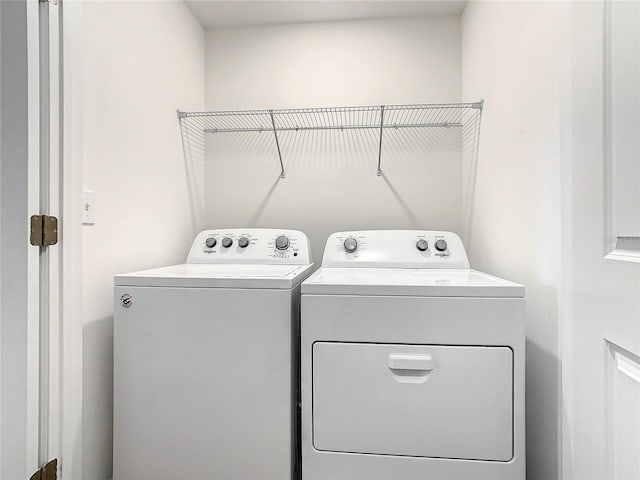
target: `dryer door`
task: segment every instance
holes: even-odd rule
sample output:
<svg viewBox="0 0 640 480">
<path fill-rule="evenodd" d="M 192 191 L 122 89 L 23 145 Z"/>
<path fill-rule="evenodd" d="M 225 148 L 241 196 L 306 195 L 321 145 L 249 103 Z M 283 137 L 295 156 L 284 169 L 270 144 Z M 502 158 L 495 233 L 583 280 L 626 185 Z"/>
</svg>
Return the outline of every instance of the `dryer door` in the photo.
<svg viewBox="0 0 640 480">
<path fill-rule="evenodd" d="M 459 459 L 509 461 L 513 455 L 513 352 L 506 347 L 414 345 L 316 342 L 313 347 L 313 442 L 316 449 L 325 451 Z"/>
</svg>

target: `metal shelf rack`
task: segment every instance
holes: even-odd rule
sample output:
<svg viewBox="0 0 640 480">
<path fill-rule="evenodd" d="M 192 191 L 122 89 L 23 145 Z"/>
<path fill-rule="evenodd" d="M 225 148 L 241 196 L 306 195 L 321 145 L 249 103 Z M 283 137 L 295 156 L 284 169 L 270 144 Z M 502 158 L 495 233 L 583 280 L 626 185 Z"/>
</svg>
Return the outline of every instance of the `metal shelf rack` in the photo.
<svg viewBox="0 0 640 480">
<path fill-rule="evenodd" d="M 382 159 L 384 132 L 387 129 L 439 129 L 460 128 L 466 144 L 470 138 L 474 151 L 477 145 L 483 101 L 472 103 L 422 104 L 339 107 L 231 111 L 187 112 L 178 110 L 177 114 L 182 134 L 185 157 L 191 156 L 192 149 L 202 147 L 206 144 L 204 136 L 232 133 L 269 132 L 273 135 L 281 170 L 281 177 L 285 178 L 285 170 L 279 136 L 279 132 L 289 132 L 323 130 L 375 129 L 379 131 L 378 144 L 377 175 L 382 175 Z"/>
</svg>

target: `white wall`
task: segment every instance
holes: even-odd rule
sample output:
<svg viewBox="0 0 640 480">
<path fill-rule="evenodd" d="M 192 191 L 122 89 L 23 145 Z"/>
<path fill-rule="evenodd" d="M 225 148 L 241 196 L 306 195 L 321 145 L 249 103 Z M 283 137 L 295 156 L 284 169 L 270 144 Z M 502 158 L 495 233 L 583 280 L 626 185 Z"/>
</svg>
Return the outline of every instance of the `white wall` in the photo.
<svg viewBox="0 0 640 480">
<path fill-rule="evenodd" d="M 27 111 L 27 16 L 26 2 L 0 2 L 0 342 L 0 478 L 10 480 L 29 478 L 27 455 L 27 350 L 28 346 L 27 323 L 27 252 L 28 246 L 27 225 L 28 138 Z"/>
<path fill-rule="evenodd" d="M 325 241 L 330 232 L 343 229 L 428 228 L 461 231 L 461 169 L 459 135 L 445 135 L 437 145 L 427 140 L 428 131 L 412 139 L 408 134 L 390 132 L 384 141 L 382 165 L 385 177 L 377 177 L 377 132 L 351 132 L 293 133 L 280 136 L 287 178 L 279 181 L 279 165 L 273 136 L 267 133 L 236 135 L 220 134 L 208 140 L 209 154 L 206 181 L 206 226 L 210 228 L 229 226 L 266 226 L 301 229 L 310 236 L 315 262 L 320 262 Z M 429 18 L 375 20 L 220 29 L 207 31 L 206 107 L 211 110 L 265 108 L 283 108 L 454 102 L 460 100 L 460 17 L 433 17 Z"/>
<path fill-rule="evenodd" d="M 635 352 L 640 349 L 636 324 L 640 309 L 639 276 L 636 267 L 602 260 L 602 138 L 600 84 L 601 68 L 596 61 L 602 17 L 599 1 L 571 5 L 560 2 L 470 2 L 461 19 L 444 17 L 222 29 L 207 32 L 206 41 L 198 24 L 180 3 L 87 3 L 85 89 L 85 185 L 98 193 L 98 224 L 84 229 L 85 310 L 84 479 L 108 478 L 111 467 L 111 276 L 117 272 L 182 261 L 194 232 L 188 190 L 174 110 L 265 108 L 485 100 L 479 156 L 472 200 L 472 223 L 465 239 L 474 267 L 524 283 L 527 288 L 527 430 L 528 479 L 557 479 L 562 461 L 566 478 L 606 478 L 610 473 L 615 417 L 605 390 L 608 380 L 602 340 L 606 337 Z M 206 226 L 277 226 L 299 228 L 311 235 L 316 261 L 320 261 L 324 240 L 332 230 L 361 228 L 438 228 L 461 231 L 461 168 L 454 138 L 433 150 L 420 140 L 408 151 L 401 137 L 391 137 L 383 151 L 383 179 L 376 176 L 377 145 L 373 135 L 308 133 L 282 138 L 287 179 L 278 180 L 279 166 L 270 134 L 209 139 L 211 155 L 206 174 Z"/>
<path fill-rule="evenodd" d="M 106 2 L 92 1 L 85 4 L 85 58 L 83 103 L 84 107 L 84 187 L 96 192 L 96 225 L 85 227 L 83 236 L 84 326 L 83 333 L 84 353 L 83 480 L 110 478 L 112 465 L 112 287 L 114 274 L 184 261 L 194 234 L 176 108 L 202 110 L 204 106 L 204 30 L 182 2 Z"/>
<path fill-rule="evenodd" d="M 560 408 L 559 401 L 559 301 L 562 279 L 562 221 L 563 151 L 566 138 L 562 92 L 566 65 L 565 58 L 567 24 L 563 2 L 470 2 L 462 15 L 462 84 L 463 100 L 485 97 L 474 197 L 472 201 L 472 225 L 466 240 L 471 262 L 475 267 L 524 284 L 527 290 L 527 368 L 527 478 L 531 480 L 551 480 L 558 477 Z"/>
</svg>

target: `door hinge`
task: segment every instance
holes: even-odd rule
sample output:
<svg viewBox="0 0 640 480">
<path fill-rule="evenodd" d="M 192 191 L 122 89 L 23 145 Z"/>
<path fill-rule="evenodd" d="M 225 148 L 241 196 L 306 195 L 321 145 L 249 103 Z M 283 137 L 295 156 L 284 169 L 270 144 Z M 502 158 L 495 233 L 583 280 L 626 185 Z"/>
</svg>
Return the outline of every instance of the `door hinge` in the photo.
<svg viewBox="0 0 640 480">
<path fill-rule="evenodd" d="M 45 215 L 31 215 L 30 230 L 30 241 L 31 245 L 45 247 L 57 244 L 58 240 L 58 220 L 56 217 Z"/>
<path fill-rule="evenodd" d="M 57 458 L 48 462 L 30 477 L 30 480 L 57 480 Z"/>
</svg>

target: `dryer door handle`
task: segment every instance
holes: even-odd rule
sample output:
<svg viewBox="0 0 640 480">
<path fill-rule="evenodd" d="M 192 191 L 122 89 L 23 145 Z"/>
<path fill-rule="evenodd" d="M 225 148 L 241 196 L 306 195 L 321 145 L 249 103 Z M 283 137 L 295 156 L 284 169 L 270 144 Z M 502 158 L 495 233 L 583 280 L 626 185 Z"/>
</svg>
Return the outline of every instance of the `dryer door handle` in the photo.
<svg viewBox="0 0 640 480">
<path fill-rule="evenodd" d="M 432 356 L 427 354 L 394 354 L 389 354 L 388 363 L 388 368 L 392 370 L 415 371 L 416 374 L 423 374 L 432 371 L 434 367 Z"/>
</svg>

